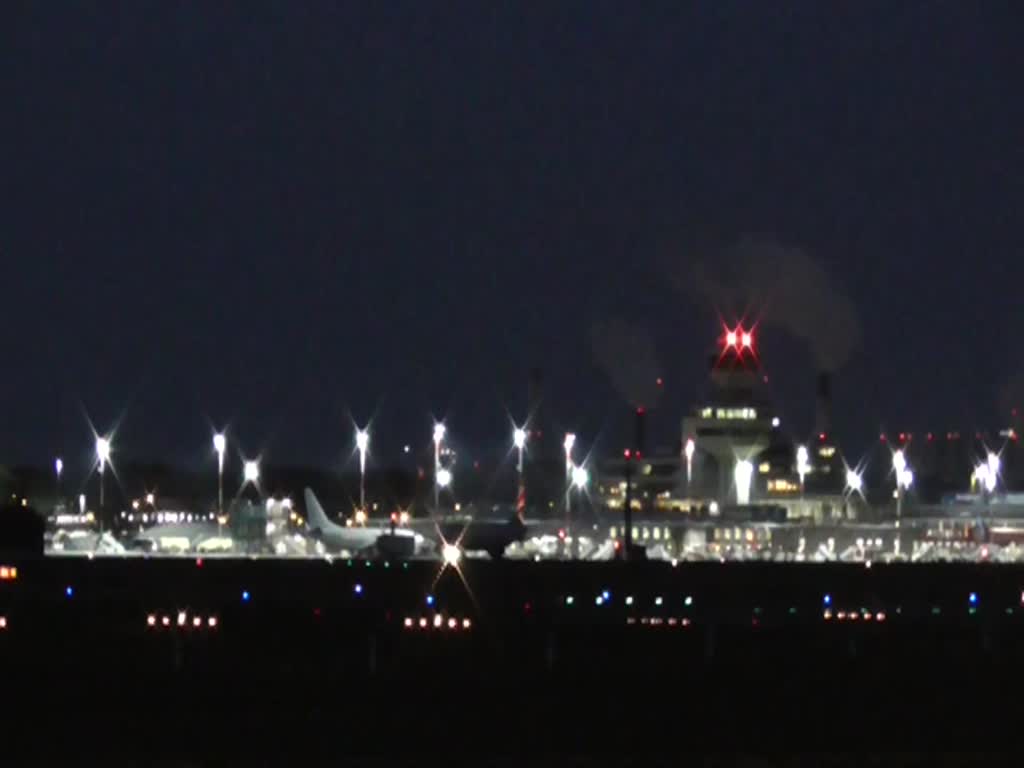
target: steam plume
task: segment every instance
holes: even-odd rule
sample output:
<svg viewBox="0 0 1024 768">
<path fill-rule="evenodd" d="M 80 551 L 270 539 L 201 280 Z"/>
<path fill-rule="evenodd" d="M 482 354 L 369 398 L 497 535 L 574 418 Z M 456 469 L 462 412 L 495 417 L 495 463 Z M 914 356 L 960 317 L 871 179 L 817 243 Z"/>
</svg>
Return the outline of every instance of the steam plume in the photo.
<svg viewBox="0 0 1024 768">
<path fill-rule="evenodd" d="M 737 317 L 753 317 L 763 324 L 778 327 L 807 342 L 819 368 L 834 371 L 848 360 L 860 339 L 860 327 L 856 307 L 834 282 L 820 263 L 798 248 L 784 246 L 773 240 L 747 236 L 714 257 L 696 262 L 690 279 L 685 281 L 687 287 L 713 302 L 718 309 Z"/>
<path fill-rule="evenodd" d="M 659 378 L 661 369 L 658 361 L 655 343 L 647 331 L 620 318 L 613 318 L 606 321 L 594 322 L 591 331 L 591 344 L 596 361 L 609 377 L 616 390 L 634 407 L 655 407 L 660 394 Z"/>
</svg>

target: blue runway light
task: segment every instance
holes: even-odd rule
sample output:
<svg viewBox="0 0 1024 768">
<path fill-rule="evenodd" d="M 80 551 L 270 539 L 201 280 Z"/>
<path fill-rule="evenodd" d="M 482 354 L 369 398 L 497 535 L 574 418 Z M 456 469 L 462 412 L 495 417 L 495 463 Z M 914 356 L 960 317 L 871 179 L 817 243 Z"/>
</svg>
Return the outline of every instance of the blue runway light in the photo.
<svg viewBox="0 0 1024 768">
<path fill-rule="evenodd" d="M 363 593 L 363 586 L 358 583 L 354 585 L 353 590 L 355 594 L 360 595 Z"/>
<path fill-rule="evenodd" d="M 67 598 L 72 598 L 74 594 L 74 591 L 72 586 L 67 586 L 65 589 L 65 594 Z"/>
<path fill-rule="evenodd" d="M 251 597 L 250 593 L 246 590 L 242 592 L 241 596 L 242 602 L 249 602 Z"/>
<path fill-rule="evenodd" d="M 823 598 L 823 601 L 824 605 L 829 606 L 832 604 L 832 599 L 830 594 L 825 594 Z"/>
<path fill-rule="evenodd" d="M 604 601 L 606 601 L 610 600 L 610 594 L 609 590 L 604 590 L 602 593 L 602 597 Z"/>
<path fill-rule="evenodd" d="M 978 601 L 978 597 L 975 592 L 971 592 L 968 598 L 970 605 L 976 605 Z"/>
<path fill-rule="evenodd" d="M 433 606 L 435 602 L 435 599 L 433 595 L 428 595 L 426 598 L 426 602 L 428 606 Z"/>
</svg>

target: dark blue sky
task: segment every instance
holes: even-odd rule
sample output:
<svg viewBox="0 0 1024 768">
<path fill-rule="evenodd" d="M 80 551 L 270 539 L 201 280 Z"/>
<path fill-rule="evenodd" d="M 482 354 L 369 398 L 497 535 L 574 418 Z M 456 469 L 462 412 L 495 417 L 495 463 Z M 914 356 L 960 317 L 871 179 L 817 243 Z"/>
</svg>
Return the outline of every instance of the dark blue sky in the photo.
<svg viewBox="0 0 1024 768">
<path fill-rule="evenodd" d="M 73 459 L 89 452 L 85 411 L 102 430 L 122 417 L 119 444 L 131 456 L 207 461 L 210 422 L 227 423 L 246 446 L 281 461 L 334 461 L 349 450 L 347 414 L 376 415 L 379 452 L 429 437 L 430 414 L 448 415 L 453 433 L 478 452 L 507 440 L 505 408 L 524 413 L 527 367 L 544 366 L 556 424 L 574 426 L 588 440 L 613 433 L 625 404 L 594 360 L 589 331 L 595 322 L 621 315 L 653 336 L 666 383 L 657 435 L 666 441 L 703 386 L 705 355 L 718 329 L 714 303 L 686 286 L 695 264 L 748 233 L 803 250 L 856 307 L 861 339 L 836 375 L 838 430 L 855 445 L 872 440 L 880 423 L 913 430 L 998 421 L 999 393 L 1020 368 L 1024 130 L 1020 7 L 1015 3 L 759 3 L 722 1 L 702 4 L 666 3 L 9 3 L 0 12 L 0 246 L 5 288 L 0 462 L 44 461 L 58 450 Z M 811 428 L 814 361 L 806 339 L 772 326 L 770 309 L 760 309 L 764 355 L 784 417 L 803 431 Z"/>
</svg>

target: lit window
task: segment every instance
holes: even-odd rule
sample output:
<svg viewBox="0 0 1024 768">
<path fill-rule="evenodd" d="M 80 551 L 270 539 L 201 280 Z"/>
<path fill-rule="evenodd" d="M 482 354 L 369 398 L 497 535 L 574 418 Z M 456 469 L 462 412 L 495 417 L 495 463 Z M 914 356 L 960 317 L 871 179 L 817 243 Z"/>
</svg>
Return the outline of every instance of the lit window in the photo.
<svg viewBox="0 0 1024 768">
<path fill-rule="evenodd" d="M 759 470 L 760 474 L 767 474 L 771 471 L 771 466 L 769 462 L 762 462 L 759 466 Z"/>
</svg>

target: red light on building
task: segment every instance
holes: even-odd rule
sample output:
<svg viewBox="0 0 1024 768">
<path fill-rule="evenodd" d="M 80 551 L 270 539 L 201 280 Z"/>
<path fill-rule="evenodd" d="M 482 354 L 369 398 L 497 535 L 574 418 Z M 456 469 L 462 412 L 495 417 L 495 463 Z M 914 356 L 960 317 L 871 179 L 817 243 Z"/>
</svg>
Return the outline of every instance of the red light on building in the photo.
<svg viewBox="0 0 1024 768">
<path fill-rule="evenodd" d="M 822 432 L 818 434 L 819 441 L 823 442 L 825 441 L 827 436 L 825 432 Z"/>
<path fill-rule="evenodd" d="M 627 448 L 623 451 L 623 455 L 626 461 L 630 460 L 631 456 L 631 450 Z"/>
<path fill-rule="evenodd" d="M 659 387 L 663 386 L 663 381 L 662 377 L 657 377 L 656 381 L 656 385 Z"/>
<path fill-rule="evenodd" d="M 742 354 L 744 350 L 754 351 L 754 337 L 752 329 L 744 329 L 741 323 L 734 328 L 730 328 L 727 326 L 723 326 L 725 331 L 723 339 L 724 352 L 731 348 L 735 349 L 738 354 Z"/>
<path fill-rule="evenodd" d="M 885 434 L 881 433 L 879 436 L 879 439 L 880 443 L 885 443 L 887 442 L 887 438 Z"/>
<path fill-rule="evenodd" d="M 933 441 L 934 438 L 933 433 L 929 432 L 928 434 L 927 432 L 927 439 L 929 442 Z"/>
</svg>

